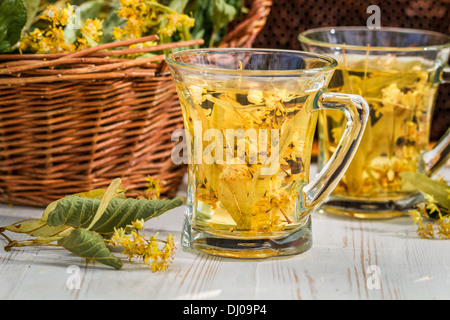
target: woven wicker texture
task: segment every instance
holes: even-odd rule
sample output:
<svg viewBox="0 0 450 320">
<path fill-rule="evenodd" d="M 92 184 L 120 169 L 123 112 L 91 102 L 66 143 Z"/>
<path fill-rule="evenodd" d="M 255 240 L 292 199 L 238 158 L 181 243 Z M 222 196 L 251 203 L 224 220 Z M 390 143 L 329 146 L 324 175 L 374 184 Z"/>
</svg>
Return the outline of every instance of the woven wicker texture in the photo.
<svg viewBox="0 0 450 320">
<path fill-rule="evenodd" d="M 161 181 L 162 197 L 172 196 L 177 192 L 186 170 L 186 166 L 172 164 L 171 151 L 178 141 L 171 141 L 172 131 L 183 127 L 182 115 L 172 77 L 168 72 L 162 56 L 133 60 L 118 58 L 123 55 L 139 51 L 159 50 L 176 46 L 191 46 L 199 42 L 178 43 L 163 47 L 107 51 L 100 51 L 119 44 L 110 44 L 70 54 L 50 55 L 0 55 L 0 202 L 36 206 L 43 206 L 66 195 L 108 186 L 112 179 L 120 176 L 130 195 L 134 196 L 145 189 L 147 175 Z M 253 1 L 248 15 L 235 24 L 238 31 L 227 37 L 221 46 L 235 46 L 250 47 L 263 26 L 270 11 L 271 1 Z M 149 41 L 143 38 L 138 41 Z"/>
<path fill-rule="evenodd" d="M 255 40 L 253 47 L 289 49 L 302 50 L 298 39 L 298 34 L 307 29 L 331 26 L 365 26 L 369 15 L 366 11 L 369 5 L 378 5 L 381 10 L 381 25 L 385 27 L 399 27 L 431 30 L 450 34 L 450 0 L 433 1 L 429 0 L 367 1 L 358 1 L 348 0 L 338 1 L 318 0 L 314 1 L 300 0 L 276 0 L 273 4 L 271 13 L 264 28 Z M 431 140 L 437 140 L 450 125 L 450 85 L 441 85 L 439 90 L 431 133 Z"/>
</svg>

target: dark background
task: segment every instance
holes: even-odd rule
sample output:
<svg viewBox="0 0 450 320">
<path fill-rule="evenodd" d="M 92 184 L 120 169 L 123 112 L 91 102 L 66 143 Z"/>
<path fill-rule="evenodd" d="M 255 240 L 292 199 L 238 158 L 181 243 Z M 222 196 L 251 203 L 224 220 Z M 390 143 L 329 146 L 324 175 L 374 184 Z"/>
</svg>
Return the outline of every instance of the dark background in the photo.
<svg viewBox="0 0 450 320">
<path fill-rule="evenodd" d="M 381 10 L 381 27 L 400 27 L 430 30 L 450 34 L 450 0 L 431 1 L 427 0 L 370 1 L 356 1 L 342 0 L 338 1 L 310 0 L 272 0 L 273 4 L 271 12 L 263 29 L 255 40 L 253 47 L 260 48 L 272 48 L 302 50 L 298 39 L 298 34 L 307 29 L 331 26 L 365 26 L 367 20 L 371 14 L 366 13 L 367 7 L 371 5 L 378 5 Z M 450 84 L 440 85 L 431 131 L 431 140 L 438 140 L 450 124 Z M 248 7 L 252 0 L 246 0 L 246 6 Z"/>
</svg>

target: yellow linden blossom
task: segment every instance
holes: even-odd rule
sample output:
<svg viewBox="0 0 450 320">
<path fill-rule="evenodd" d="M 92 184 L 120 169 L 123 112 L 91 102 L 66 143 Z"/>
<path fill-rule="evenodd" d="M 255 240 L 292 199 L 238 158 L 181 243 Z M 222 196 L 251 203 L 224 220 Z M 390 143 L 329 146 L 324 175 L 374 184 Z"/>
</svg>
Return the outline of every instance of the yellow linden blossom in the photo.
<svg viewBox="0 0 450 320">
<path fill-rule="evenodd" d="M 238 181 L 250 179 L 252 177 L 248 167 L 246 165 L 236 164 L 225 166 L 219 177 L 221 180 L 230 181 Z"/>
<path fill-rule="evenodd" d="M 430 213 L 438 212 L 439 216 L 442 217 L 441 213 L 439 209 L 433 196 L 431 195 L 424 195 L 424 196 L 426 200 L 426 207 L 429 211 L 430 209 Z"/>
<path fill-rule="evenodd" d="M 420 237 L 428 239 L 434 239 L 437 234 L 440 239 L 450 239 L 450 220 L 447 215 L 443 215 L 435 200 L 433 196 L 429 195 L 424 195 L 425 200 L 415 206 L 415 209 L 409 211 L 409 216 L 413 219 L 414 225 L 418 225 L 417 229 L 417 233 Z M 423 223 L 424 218 L 430 218 L 430 214 L 434 213 L 438 213 L 438 218 L 433 222 Z"/>
<path fill-rule="evenodd" d="M 123 254 L 127 256 L 130 261 L 133 259 L 142 259 L 143 263 L 151 266 L 153 272 L 160 271 L 166 271 L 173 261 L 173 256 L 176 249 L 175 243 L 173 235 L 169 234 L 165 240 L 160 240 L 156 238 L 158 233 L 148 238 L 148 239 L 137 231 L 144 227 L 144 221 L 143 219 L 132 222 L 132 226 L 128 226 L 126 229 L 122 228 L 114 229 L 114 233 L 111 239 L 111 243 L 116 246 L 121 246 L 123 249 Z M 125 231 L 131 227 L 133 229 L 129 232 Z"/>
<path fill-rule="evenodd" d="M 418 224 L 420 228 L 422 225 L 423 227 L 423 222 L 422 224 L 423 218 L 420 211 L 415 209 L 414 210 L 410 210 L 409 213 L 410 217 L 413 219 L 414 225 Z"/>
<path fill-rule="evenodd" d="M 40 18 L 51 22 L 50 26 L 43 30 L 36 28 L 28 34 L 23 37 L 19 45 L 20 52 L 27 51 L 41 54 L 60 53 L 64 53 L 77 51 L 88 48 L 100 41 L 100 37 L 102 34 L 102 21 L 98 19 L 87 19 L 81 27 L 81 34 L 74 43 L 67 43 L 64 34 L 64 28 L 72 24 L 72 18 L 74 14 L 73 6 L 68 5 L 67 8 L 59 9 L 54 6 L 50 5 L 45 12 Z M 88 37 L 91 41 L 85 38 Z"/>
<path fill-rule="evenodd" d="M 437 230 L 439 235 L 441 239 L 450 239 L 450 220 L 446 215 L 445 217 L 441 217 L 436 223 Z"/>
<path fill-rule="evenodd" d="M 114 38 L 118 40 L 122 40 L 126 35 L 126 31 L 124 29 L 116 27 L 114 27 L 112 33 Z"/>
<path fill-rule="evenodd" d="M 170 264 L 173 260 L 173 256 L 175 249 L 175 244 L 173 235 L 169 234 L 165 241 L 164 247 L 160 250 L 157 245 L 159 240 L 155 239 L 151 239 L 150 244 L 147 249 L 144 260 L 152 259 L 151 267 L 153 272 L 160 271 L 166 271 Z"/>
<path fill-rule="evenodd" d="M 177 30 L 181 30 L 184 26 L 193 27 L 194 25 L 194 20 L 188 16 L 183 14 L 179 14 L 175 12 L 171 14 L 170 14 L 164 27 L 160 29 L 159 34 L 163 36 L 167 36 L 169 37 L 173 35 Z"/>
<path fill-rule="evenodd" d="M 150 176 L 147 176 L 144 180 L 148 182 L 147 186 L 147 190 L 146 188 L 145 194 L 148 199 L 157 199 L 160 197 L 161 189 L 161 182 L 159 179 L 155 179 Z"/>
<path fill-rule="evenodd" d="M 53 27 L 42 31 L 37 28 L 33 30 L 30 34 L 24 37 L 20 43 L 19 48 L 21 52 L 26 50 L 41 54 L 52 53 L 63 53 L 73 51 L 74 47 L 72 44 L 66 44 L 64 37 L 64 31 L 62 27 Z"/>
<path fill-rule="evenodd" d="M 73 51 L 75 47 L 71 44 L 66 44 L 64 36 L 64 28 L 74 13 L 73 7 L 69 5 L 61 11 L 54 6 L 50 5 L 41 17 L 43 19 L 51 22 L 51 26 L 44 30 L 37 28 L 35 29 L 27 35 L 23 37 L 19 45 L 20 53 L 26 50 L 41 54 L 50 53 L 61 53 Z"/>
<path fill-rule="evenodd" d="M 61 10 L 52 5 L 48 6 L 46 11 L 45 12 L 41 17 L 43 19 L 49 20 L 52 24 L 53 27 L 64 26 L 66 26 L 72 17 L 74 17 L 74 7 L 69 4 L 67 4 L 67 8 L 65 8 Z"/>
<path fill-rule="evenodd" d="M 148 34 L 157 33 L 161 39 L 166 39 L 172 36 L 176 31 L 180 31 L 183 37 L 189 37 L 187 30 L 194 25 L 194 20 L 185 14 L 178 13 L 168 7 L 164 6 L 153 0 L 119 0 L 121 7 L 117 12 L 118 16 L 126 20 L 126 25 L 122 28 L 115 27 L 113 31 L 113 35 L 117 40 L 126 39 L 132 39 L 139 38 Z"/>
<path fill-rule="evenodd" d="M 101 41 L 100 40 L 100 36 L 103 34 L 102 30 L 103 28 L 102 21 L 96 18 L 94 19 L 87 19 L 84 24 L 84 27 L 81 28 L 83 34 L 88 36 L 93 40 L 97 42 Z"/>
<path fill-rule="evenodd" d="M 132 224 L 133 228 L 138 229 L 136 230 L 140 230 L 144 228 L 144 219 L 138 219 L 140 220 L 133 221 Z"/>
<path fill-rule="evenodd" d="M 73 24 L 80 22 L 80 17 L 75 17 L 75 7 L 67 3 L 67 7 L 59 8 L 54 5 L 49 5 L 40 18 L 50 22 L 48 27 L 44 30 L 36 29 L 23 36 L 19 44 L 19 49 L 21 53 L 25 51 L 44 54 L 53 53 L 64 53 L 82 50 L 97 45 L 103 33 L 103 28 L 102 21 L 98 19 L 88 19 L 80 25 Z M 161 43 L 169 42 L 173 34 L 179 32 L 180 37 L 184 40 L 190 40 L 190 36 L 189 29 L 194 26 L 194 19 L 185 14 L 179 13 L 159 3 L 155 0 L 119 0 L 120 6 L 117 12 L 118 16 L 126 21 L 124 28 L 114 27 L 112 34 L 116 40 L 131 39 L 135 39 L 152 34 L 159 34 Z M 70 27 L 81 30 L 80 35 L 73 43 L 67 44 L 64 35 L 64 28 Z M 155 42 L 147 42 L 144 46 L 154 46 Z"/>
</svg>

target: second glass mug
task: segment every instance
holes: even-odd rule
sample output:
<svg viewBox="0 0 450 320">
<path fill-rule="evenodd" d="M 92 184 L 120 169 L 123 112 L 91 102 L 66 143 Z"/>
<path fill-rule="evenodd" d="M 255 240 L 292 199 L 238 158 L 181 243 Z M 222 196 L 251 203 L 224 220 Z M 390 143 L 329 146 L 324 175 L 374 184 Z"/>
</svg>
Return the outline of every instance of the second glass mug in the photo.
<svg viewBox="0 0 450 320">
<path fill-rule="evenodd" d="M 262 49 L 198 49 L 178 52 L 165 57 L 174 78 L 183 114 L 189 167 L 186 210 L 182 238 L 183 247 L 218 256 L 255 259 L 296 254 L 309 250 L 312 243 L 310 214 L 332 190 L 344 172 L 358 146 L 368 118 L 368 105 L 360 96 L 327 92 L 327 86 L 337 65 L 335 60 L 325 56 L 303 52 Z M 312 147 L 318 111 L 323 109 L 330 109 L 340 111 L 347 119 L 342 128 L 344 133 L 336 151 L 320 173 L 310 183 L 309 174 Z"/>
<path fill-rule="evenodd" d="M 401 178 L 402 172 L 417 172 L 431 175 L 446 162 L 450 154 L 450 130 L 447 131 L 434 148 L 430 148 L 430 130 L 438 85 L 450 81 L 450 69 L 447 64 L 450 51 L 450 36 L 434 32 L 410 29 L 394 28 L 369 29 L 365 27 L 330 27 L 308 30 L 299 35 L 299 39 L 304 49 L 308 51 L 332 56 L 338 60 L 339 65 L 329 85 L 330 90 L 362 95 L 369 104 L 370 110 L 369 121 L 359 148 L 345 174 L 323 207 L 326 212 L 360 218 L 391 218 L 405 214 L 420 198 L 420 193 Z M 319 115 L 319 169 L 330 158 L 336 147 L 341 135 L 341 123 L 346 120 L 334 111 L 328 110 Z"/>
</svg>

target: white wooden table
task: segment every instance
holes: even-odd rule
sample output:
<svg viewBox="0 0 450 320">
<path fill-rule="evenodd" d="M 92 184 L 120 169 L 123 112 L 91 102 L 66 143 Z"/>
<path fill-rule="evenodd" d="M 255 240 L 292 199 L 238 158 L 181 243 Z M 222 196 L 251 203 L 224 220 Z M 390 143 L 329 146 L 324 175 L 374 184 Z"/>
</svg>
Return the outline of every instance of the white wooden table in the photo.
<svg viewBox="0 0 450 320">
<path fill-rule="evenodd" d="M 13 249 L 10 253 L 2 250 L 6 242 L 0 241 L 0 299 L 174 299 L 193 300 L 198 299 L 241 300 L 346 299 L 450 299 L 450 241 L 419 239 L 409 217 L 403 217 L 390 220 L 361 220 L 332 216 L 322 212 L 314 212 L 313 217 L 313 248 L 303 254 L 287 258 L 258 261 L 240 261 L 195 254 L 183 250 L 179 243 L 184 207 L 180 207 L 146 223 L 145 232 L 151 234 L 159 232 L 163 238 L 168 232 L 175 234 L 178 246 L 174 262 L 166 272 L 153 273 L 144 264 L 124 262 L 123 268 L 118 271 L 100 264 L 88 263 L 63 249 L 31 247 Z M 0 225 L 7 225 L 22 219 L 41 216 L 43 209 L 27 207 L 0 205 Z M 450 177 L 448 167 L 443 170 L 445 179 Z"/>
</svg>

